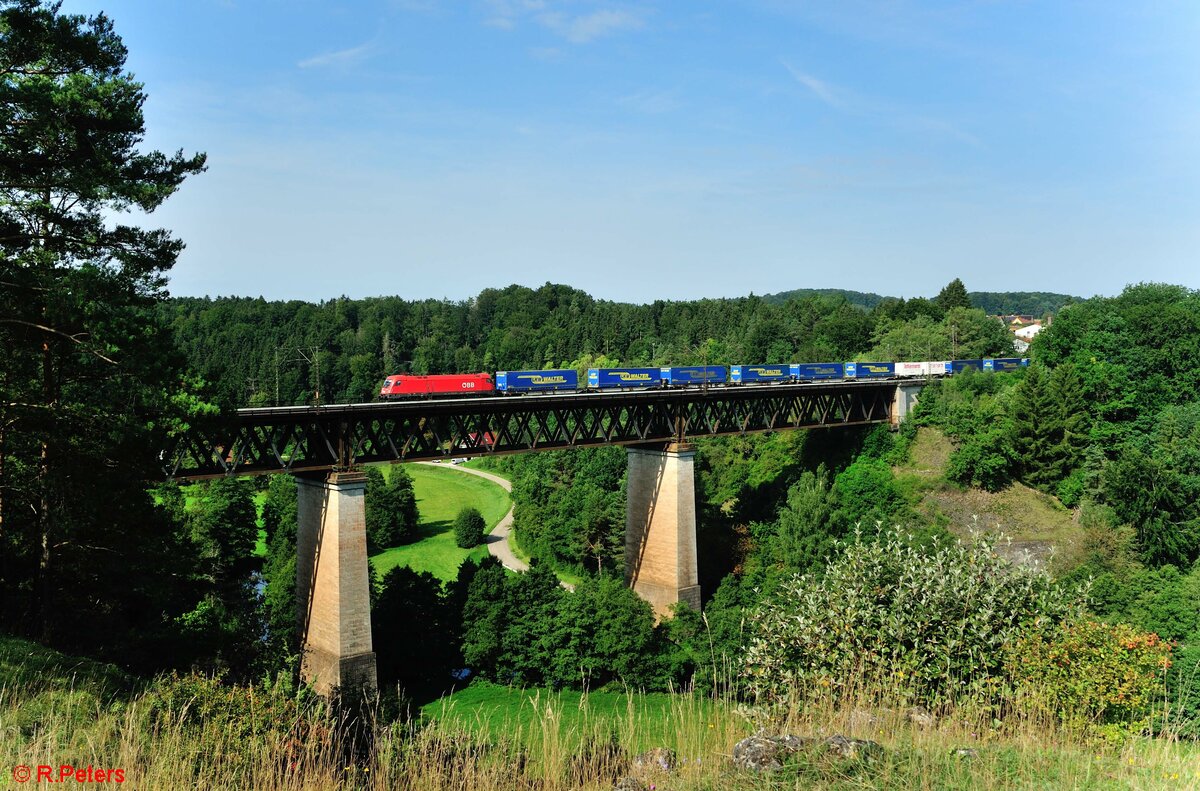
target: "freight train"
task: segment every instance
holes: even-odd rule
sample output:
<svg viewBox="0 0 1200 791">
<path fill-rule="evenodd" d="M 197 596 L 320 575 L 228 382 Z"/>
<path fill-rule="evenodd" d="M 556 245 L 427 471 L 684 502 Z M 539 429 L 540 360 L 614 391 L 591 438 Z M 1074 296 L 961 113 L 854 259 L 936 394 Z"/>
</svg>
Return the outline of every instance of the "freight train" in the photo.
<svg viewBox="0 0 1200 791">
<path fill-rule="evenodd" d="M 1011 371 L 1028 366 L 1029 358 L 987 358 L 983 359 L 928 362 L 866 362 L 767 364 L 758 365 L 590 368 L 582 385 L 577 371 L 573 369 L 530 371 L 501 371 L 494 373 L 419 375 L 394 375 L 386 378 L 380 392 L 382 399 L 405 399 L 496 394 L 509 395 L 540 393 L 706 387 L 711 386 L 730 387 L 861 379 L 898 379 L 948 376 L 969 370 L 990 371 Z"/>
</svg>

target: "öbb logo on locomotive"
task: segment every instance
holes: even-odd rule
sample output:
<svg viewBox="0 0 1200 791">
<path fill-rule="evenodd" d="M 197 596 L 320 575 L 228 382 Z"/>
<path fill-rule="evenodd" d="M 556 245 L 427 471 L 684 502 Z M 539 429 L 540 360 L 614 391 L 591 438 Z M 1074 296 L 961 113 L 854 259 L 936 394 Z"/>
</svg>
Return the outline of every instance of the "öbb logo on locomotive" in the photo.
<svg viewBox="0 0 1200 791">
<path fill-rule="evenodd" d="M 434 398 L 458 394 L 485 395 L 489 394 L 514 395 L 561 392 L 593 392 L 624 389 L 762 386 L 836 380 L 924 378 L 950 376 L 968 371 L 1012 371 L 1029 365 L 1029 358 L 984 358 L 982 359 L 922 362 L 863 362 L 768 364 L 713 366 L 588 368 L 584 382 L 575 369 L 552 369 L 537 371 L 500 371 L 493 373 L 441 374 L 421 375 L 397 374 L 386 377 L 379 396 L 386 399 Z"/>
</svg>

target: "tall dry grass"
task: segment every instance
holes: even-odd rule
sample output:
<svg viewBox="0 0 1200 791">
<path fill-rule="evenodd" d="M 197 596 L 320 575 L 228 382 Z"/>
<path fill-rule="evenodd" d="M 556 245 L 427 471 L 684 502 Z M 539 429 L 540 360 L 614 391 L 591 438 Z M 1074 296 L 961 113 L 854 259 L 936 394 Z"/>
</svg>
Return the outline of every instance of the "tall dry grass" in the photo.
<svg viewBox="0 0 1200 791">
<path fill-rule="evenodd" d="M 1011 710 L 1000 720 L 992 709 L 941 711 L 931 725 L 913 721 L 899 682 L 863 680 L 834 695 L 821 690 L 781 710 L 766 712 L 685 692 L 672 697 L 669 706 L 648 712 L 631 693 L 623 713 L 601 715 L 584 695 L 570 713 L 556 694 L 535 695 L 528 711 L 505 720 L 458 711 L 422 724 L 376 725 L 373 749 L 361 760 L 348 761 L 336 737 L 340 724 L 330 711 L 319 707 L 306 711 L 303 730 L 285 722 L 248 734 L 217 715 L 198 719 L 192 714 L 205 702 L 174 699 L 167 709 L 152 688 L 127 700 L 108 700 L 86 688 L 15 684 L 0 688 L 0 788 L 17 764 L 125 769 L 128 789 L 409 789 L 466 791 L 602 789 L 632 771 L 632 758 L 648 745 L 674 750 L 680 764 L 672 776 L 643 776 L 660 789 L 804 789 L 1200 788 L 1200 750 L 1165 733 L 1155 738 L 1135 738 L 1121 744 L 1096 744 L 1061 726 L 1054 714 L 1033 706 Z M 836 761 L 820 748 L 795 755 L 784 769 L 766 778 L 735 770 L 729 759 L 734 743 L 757 730 L 821 738 L 834 734 L 877 741 L 885 750 L 877 760 Z M 254 691 L 247 691 L 246 710 L 255 710 Z M 957 754 L 958 747 L 976 751 L 969 758 Z M 444 715 L 456 705 L 449 699 Z"/>
</svg>

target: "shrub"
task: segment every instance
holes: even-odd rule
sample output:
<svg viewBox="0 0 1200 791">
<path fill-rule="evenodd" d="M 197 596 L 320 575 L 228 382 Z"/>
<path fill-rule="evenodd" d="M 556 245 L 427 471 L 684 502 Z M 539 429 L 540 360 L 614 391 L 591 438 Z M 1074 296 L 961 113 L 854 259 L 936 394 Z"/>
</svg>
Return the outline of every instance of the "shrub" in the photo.
<svg viewBox="0 0 1200 791">
<path fill-rule="evenodd" d="M 1084 471 L 1077 469 L 1057 484 L 1056 493 L 1063 505 L 1068 508 L 1074 508 L 1079 505 L 1086 491 Z"/>
<path fill-rule="evenodd" d="M 1088 619 L 1072 619 L 1051 631 L 1025 634 L 1009 648 L 1007 663 L 1012 678 L 1025 698 L 1053 713 L 1070 729 L 1088 735 L 1115 739 L 1142 732 L 1149 726 L 1152 707 L 1164 687 L 1164 676 L 1170 665 L 1171 645 L 1153 633 L 1144 632 L 1126 624 L 1108 624 Z"/>
<path fill-rule="evenodd" d="M 479 511 L 472 507 L 466 507 L 459 512 L 454 521 L 454 530 L 457 546 L 461 548 L 471 548 L 483 543 L 485 534 L 486 526 L 485 520 Z"/>
<path fill-rule="evenodd" d="M 897 487 L 890 467 L 885 462 L 873 459 L 858 459 L 839 474 L 835 480 L 834 492 L 840 504 L 837 517 L 848 533 L 848 527 L 856 523 L 867 524 L 886 520 L 903 505 L 903 498 Z"/>
<path fill-rule="evenodd" d="M 232 767 L 263 752 L 276 755 L 281 761 L 294 766 L 308 749 L 307 745 L 327 741 L 330 737 L 327 705 L 306 687 L 296 688 L 283 676 L 271 684 L 241 686 L 225 684 L 220 677 L 193 673 L 182 676 L 174 674 L 157 682 L 145 699 L 149 706 L 149 726 L 157 733 L 176 728 L 203 741 L 215 741 L 237 746 L 236 754 L 226 754 L 223 759 Z M 193 756 L 197 769 L 202 766 L 200 754 Z"/>
<path fill-rule="evenodd" d="M 963 485 L 979 487 L 989 491 L 998 491 L 1010 485 L 1016 469 L 1018 457 L 1013 447 L 1007 422 L 1001 421 L 970 437 L 953 451 L 948 461 L 946 473 L 947 478 Z"/>
<path fill-rule="evenodd" d="M 762 702 L 779 703 L 814 690 L 830 690 L 836 696 L 860 679 L 889 683 L 898 695 L 934 705 L 961 699 L 993 700 L 1005 674 L 1003 646 L 1022 635 L 1054 624 L 1082 608 L 1082 591 L 1053 583 L 1045 573 L 1012 564 L 994 553 L 996 538 L 975 534 L 966 543 L 917 548 L 899 529 L 889 529 L 869 543 L 858 533 L 820 578 L 805 574 L 785 581 L 750 614 L 751 638 L 743 673 L 751 693 Z"/>
</svg>

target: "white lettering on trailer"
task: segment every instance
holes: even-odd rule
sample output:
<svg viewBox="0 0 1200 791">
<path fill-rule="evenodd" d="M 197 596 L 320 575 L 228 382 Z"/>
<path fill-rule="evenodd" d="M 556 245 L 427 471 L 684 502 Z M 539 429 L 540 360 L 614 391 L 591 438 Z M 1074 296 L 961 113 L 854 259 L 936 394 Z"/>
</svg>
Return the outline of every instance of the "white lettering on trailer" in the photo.
<svg viewBox="0 0 1200 791">
<path fill-rule="evenodd" d="M 902 376 L 926 376 L 930 374 L 930 364 L 925 362 L 897 362 L 895 365 L 896 374 Z"/>
</svg>

